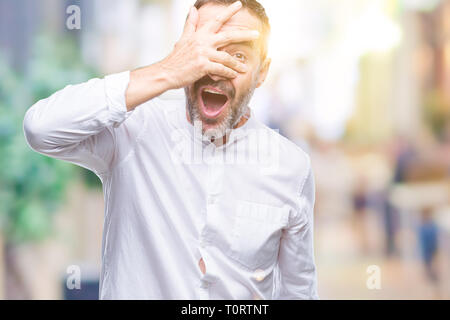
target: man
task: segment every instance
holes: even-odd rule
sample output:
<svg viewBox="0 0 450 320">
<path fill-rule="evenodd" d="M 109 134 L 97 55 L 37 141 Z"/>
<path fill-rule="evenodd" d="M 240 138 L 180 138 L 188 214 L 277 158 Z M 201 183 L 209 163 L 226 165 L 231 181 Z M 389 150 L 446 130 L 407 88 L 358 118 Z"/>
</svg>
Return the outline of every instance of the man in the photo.
<svg viewBox="0 0 450 320">
<path fill-rule="evenodd" d="M 105 208 L 100 296 L 104 299 L 317 299 L 313 243 L 313 222 L 314 188 L 309 158 L 300 148 L 256 120 L 248 104 L 254 90 L 264 82 L 270 63 L 267 54 L 268 19 L 262 6 L 256 1 L 198 0 L 190 11 L 181 38 L 169 56 L 155 64 L 129 72 L 125 72 L 67 87 L 29 108 L 24 120 L 24 130 L 29 145 L 40 153 L 77 164 L 93 171 L 100 177 L 103 185 Z M 158 98 L 164 91 L 184 87 L 186 95 L 185 103 Z M 252 157 L 256 148 L 258 157 Z"/>
</svg>

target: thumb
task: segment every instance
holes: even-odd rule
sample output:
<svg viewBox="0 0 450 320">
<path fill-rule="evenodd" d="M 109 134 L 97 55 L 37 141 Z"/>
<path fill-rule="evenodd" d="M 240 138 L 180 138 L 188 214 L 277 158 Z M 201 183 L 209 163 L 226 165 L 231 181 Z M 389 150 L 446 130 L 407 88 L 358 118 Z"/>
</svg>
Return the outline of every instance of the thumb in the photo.
<svg viewBox="0 0 450 320">
<path fill-rule="evenodd" d="M 190 10 L 187 18 L 186 21 L 183 32 L 183 35 L 191 34 L 195 32 L 196 30 L 198 19 L 198 13 L 197 9 L 193 6 Z"/>
</svg>

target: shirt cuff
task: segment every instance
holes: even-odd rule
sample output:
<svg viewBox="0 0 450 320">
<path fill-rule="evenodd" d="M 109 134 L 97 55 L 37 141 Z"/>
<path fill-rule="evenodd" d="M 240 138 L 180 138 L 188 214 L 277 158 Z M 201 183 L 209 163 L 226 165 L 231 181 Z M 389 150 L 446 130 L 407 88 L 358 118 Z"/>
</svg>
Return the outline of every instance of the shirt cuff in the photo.
<svg viewBox="0 0 450 320">
<path fill-rule="evenodd" d="M 107 106 L 110 111 L 112 119 L 114 122 L 114 127 L 117 127 L 130 116 L 133 110 L 127 111 L 125 98 L 130 78 L 130 74 L 129 70 L 124 72 L 109 75 L 104 78 L 105 86 L 105 90 Z"/>
</svg>

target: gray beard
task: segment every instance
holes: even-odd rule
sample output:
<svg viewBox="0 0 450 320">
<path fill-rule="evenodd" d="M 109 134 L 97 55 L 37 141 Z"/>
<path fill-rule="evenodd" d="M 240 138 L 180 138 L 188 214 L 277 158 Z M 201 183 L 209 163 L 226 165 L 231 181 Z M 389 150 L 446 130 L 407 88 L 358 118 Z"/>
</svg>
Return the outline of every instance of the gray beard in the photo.
<svg viewBox="0 0 450 320">
<path fill-rule="evenodd" d="M 250 100 L 253 95 L 255 88 L 251 88 L 237 103 L 237 107 L 229 106 L 225 118 L 218 123 L 212 129 L 205 130 L 202 125 L 202 130 L 201 130 L 203 137 L 209 140 L 213 139 L 219 139 L 223 137 L 231 130 L 240 122 L 242 117 L 247 111 Z M 187 107 L 190 118 L 193 124 L 198 123 L 203 123 L 203 122 L 198 109 L 198 98 L 191 99 L 188 88 L 185 88 L 186 102 Z"/>
</svg>

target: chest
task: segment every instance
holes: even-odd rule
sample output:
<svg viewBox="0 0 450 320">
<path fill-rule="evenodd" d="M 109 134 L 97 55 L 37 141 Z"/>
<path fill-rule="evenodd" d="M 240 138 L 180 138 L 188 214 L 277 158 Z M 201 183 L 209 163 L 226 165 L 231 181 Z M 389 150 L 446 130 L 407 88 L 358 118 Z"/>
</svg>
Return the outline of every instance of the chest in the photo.
<svg viewBox="0 0 450 320">
<path fill-rule="evenodd" d="M 215 247 L 243 267 L 252 270 L 268 267 L 276 261 L 282 230 L 288 226 L 290 212 L 295 204 L 294 195 L 281 170 L 274 174 L 265 172 L 259 164 L 245 162 L 227 161 L 227 152 L 203 151 L 201 158 L 193 158 L 189 161 L 180 157 L 193 154 L 186 153 L 186 146 L 159 142 L 158 148 L 153 144 L 151 149 L 145 146 L 138 148 L 128 166 L 124 167 L 122 176 L 127 178 L 127 183 L 141 186 L 140 197 L 146 196 L 147 205 L 142 215 L 160 219 L 165 224 L 174 224 L 168 229 L 186 230 L 186 226 L 193 226 L 192 235 L 197 238 L 202 245 Z M 192 149 L 188 152 L 197 152 Z"/>
</svg>

